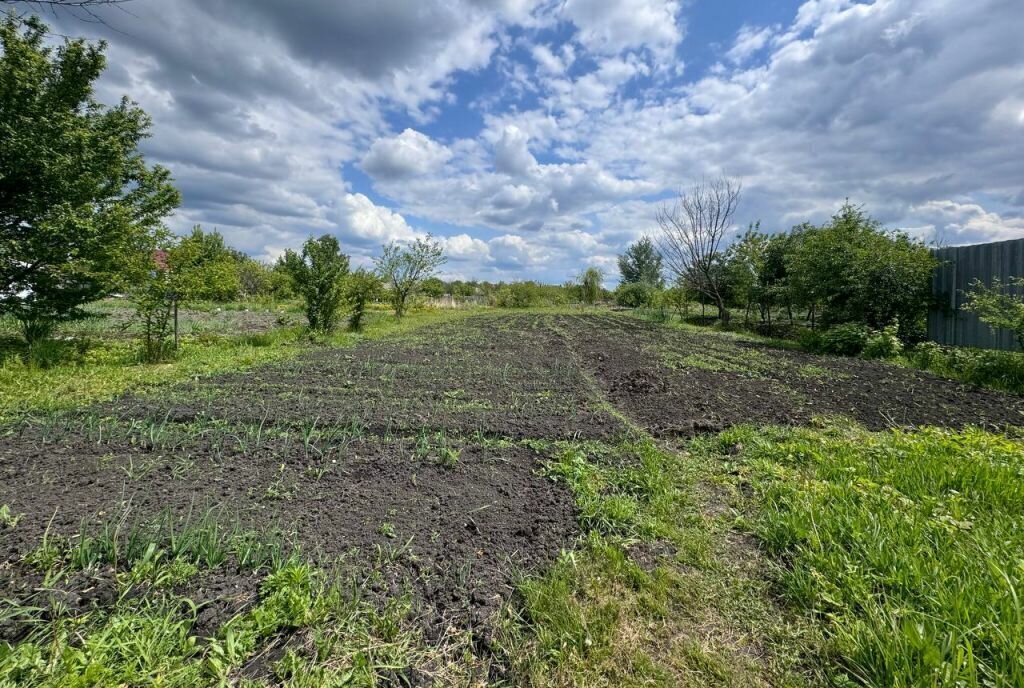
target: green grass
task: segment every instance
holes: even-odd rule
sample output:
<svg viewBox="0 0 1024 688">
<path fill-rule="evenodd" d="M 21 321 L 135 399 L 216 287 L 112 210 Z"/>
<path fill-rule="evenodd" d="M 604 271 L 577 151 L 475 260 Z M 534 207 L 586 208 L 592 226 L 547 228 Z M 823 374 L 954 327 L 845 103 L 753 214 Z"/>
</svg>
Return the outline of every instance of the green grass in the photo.
<svg viewBox="0 0 1024 688">
<path fill-rule="evenodd" d="M 544 472 L 569 486 L 575 495 L 584 536 L 574 551 L 566 552 L 546 574 L 525 579 L 518 588 L 523 604 L 509 608 L 499 643 L 500 655 L 518 686 L 805 686 L 801 661 L 814 637 L 799 623 L 794 623 L 774 605 L 765 585 L 750 573 L 724 540 L 731 521 L 709 514 L 703 482 L 711 469 L 700 455 L 670 451 L 643 435 L 615 446 L 598 443 L 530 443 L 537 449 L 552 454 Z"/>
<path fill-rule="evenodd" d="M 1024 559 L 1024 442 L 977 430 L 870 433 L 853 427 L 836 427 L 822 431 L 733 429 L 712 442 L 719 449 L 742 446 L 742 470 L 753 489 L 751 527 L 779 563 L 778 581 L 786 597 L 827 628 L 826 654 L 834 681 L 873 686 L 1024 686 Z"/>
</svg>

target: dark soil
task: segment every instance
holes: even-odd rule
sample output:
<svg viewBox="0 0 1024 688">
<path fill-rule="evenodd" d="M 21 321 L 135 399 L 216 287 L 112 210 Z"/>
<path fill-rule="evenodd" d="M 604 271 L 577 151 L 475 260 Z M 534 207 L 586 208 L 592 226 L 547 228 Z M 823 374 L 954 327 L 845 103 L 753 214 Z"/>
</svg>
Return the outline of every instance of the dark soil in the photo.
<svg viewBox="0 0 1024 688">
<path fill-rule="evenodd" d="M 214 510 L 221 519 L 248 529 L 282 528 L 311 559 L 326 566 L 339 562 L 353 571 L 363 571 L 365 592 L 382 597 L 413 591 L 428 631 L 440 635 L 450 623 L 480 627 L 511 591 L 512 579 L 519 570 L 534 570 L 554 557 L 576 532 L 572 497 L 560 486 L 537 474 L 536 457 L 529 449 L 462 447 L 454 467 L 440 466 L 431 456 L 419 458 L 411 441 L 354 441 L 331 459 L 305 456 L 302 445 L 285 448 L 280 441 L 268 442 L 245 453 L 225 453 L 215 462 L 203 457 L 199 445 L 168 452 L 119 443 L 97 443 L 70 437 L 47 445 L 32 431 L 6 438 L 0 453 L 0 501 L 22 516 L 16 528 L 0 533 L 0 555 L 11 564 L 39 545 L 47 527 L 52 535 L 88 531 L 127 515 L 126 522 L 142 523 L 170 513 L 180 522 Z M 238 581 L 241 571 L 211 581 L 209 599 L 223 599 L 222 589 L 253 590 L 252 582 Z M 205 612 L 200 624 L 213 629 L 237 610 L 224 603 L 218 613 Z M 4 595 L 33 588 L 7 579 Z M 193 454 L 192 463 L 184 474 L 179 465 L 183 454 Z M 22 564 L 10 571 L 30 572 Z"/>
<path fill-rule="evenodd" d="M 607 439 L 623 432 L 620 422 L 596 405 L 565 341 L 549 329 L 518 328 L 502 319 L 483 317 L 424 329 L 415 336 L 386 342 L 373 342 L 347 349 L 324 349 L 290 361 L 251 371 L 213 376 L 174 389 L 125 398 L 107 406 L 102 412 L 114 415 L 184 423 L 214 419 L 236 423 L 308 426 L 315 422 L 321 426 L 355 425 L 374 435 L 407 436 L 436 431 L 465 435 L 480 434 L 491 437 L 569 439 L 574 438 Z"/>
<path fill-rule="evenodd" d="M 626 316 L 551 316 L 551 322 L 579 352 L 579 359 L 614 405 L 652 433 L 662 436 L 686 436 L 717 431 L 739 423 L 804 425 L 816 417 L 847 416 L 873 430 L 930 425 L 956 428 L 971 425 L 995 428 L 1024 424 L 1024 399 L 945 380 L 925 372 L 867 360 L 821 356 L 778 349 L 748 341 L 727 339 L 719 334 L 679 331 Z"/>
<path fill-rule="evenodd" d="M 518 573 L 542 570 L 577 534 L 572 495 L 539 474 L 541 457 L 516 439 L 614 439 L 628 430 L 605 403 L 657 436 L 672 437 L 714 432 L 737 423 L 804 424 L 819 416 L 846 415 L 873 429 L 921 425 L 998 427 L 1023 423 L 1022 399 L 942 380 L 928 374 L 868 361 L 812 356 L 716 335 L 665 328 L 624 315 L 519 315 L 479 317 L 419 330 L 414 334 L 346 349 L 326 349 L 254 371 L 216 376 L 136 395 L 61 418 L 42 419 L 0 431 L 0 502 L 22 518 L 14 529 L 0 526 L 0 598 L 39 602 L 40 577 L 21 558 L 39 545 L 44 533 L 65 537 L 121 519 L 128 525 L 167 515 L 181 524 L 214 509 L 218 519 L 259 531 L 280 530 L 311 559 L 356 577 L 366 594 L 381 598 L 410 592 L 429 637 L 440 637 L 451 623 L 476 629 L 485 640 L 491 615 L 510 594 Z M 208 634 L 256 599 L 259 577 L 231 565 L 200 574 L 184 592 L 202 603 L 196 633 Z M 101 572 L 72 579 L 57 592 L 64 606 L 82 609 L 108 604 L 110 583 Z M 17 634 L 10 622 L 0 634 Z"/>
</svg>

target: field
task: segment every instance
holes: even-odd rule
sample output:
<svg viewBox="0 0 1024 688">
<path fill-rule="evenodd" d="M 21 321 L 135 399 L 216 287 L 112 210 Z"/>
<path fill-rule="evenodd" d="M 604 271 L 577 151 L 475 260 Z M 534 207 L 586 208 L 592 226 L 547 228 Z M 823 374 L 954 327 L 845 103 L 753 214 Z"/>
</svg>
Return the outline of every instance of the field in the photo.
<svg viewBox="0 0 1024 688">
<path fill-rule="evenodd" d="M 1020 603 L 1024 514 L 1024 400 L 884 363 L 813 356 L 753 338 L 658 325 L 607 310 L 578 310 L 428 316 L 404 328 L 320 347 L 281 346 L 241 371 L 223 363 L 142 387 L 127 383 L 85 404 L 15 394 L 0 435 L 0 686 L 135 685 L 781 686 L 846 685 L 1010 686 L 1024 684 L 1024 614 Z"/>
</svg>

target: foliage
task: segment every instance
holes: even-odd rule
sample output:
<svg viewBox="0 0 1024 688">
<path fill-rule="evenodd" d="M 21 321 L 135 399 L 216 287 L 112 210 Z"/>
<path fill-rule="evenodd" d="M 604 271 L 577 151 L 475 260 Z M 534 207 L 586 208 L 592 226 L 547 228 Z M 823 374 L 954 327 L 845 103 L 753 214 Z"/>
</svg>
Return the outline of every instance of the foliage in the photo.
<svg viewBox="0 0 1024 688">
<path fill-rule="evenodd" d="M 837 659 L 835 683 L 880 686 L 1024 686 L 1024 625 L 1019 596 L 1024 580 L 1019 554 L 1024 545 L 1024 447 L 1019 441 L 977 430 L 954 432 L 940 429 L 872 434 L 856 429 L 764 431 L 746 428 L 728 431 L 717 441 L 724 452 L 739 445 L 754 491 L 754 528 L 771 555 L 786 562 L 780 569 L 781 585 L 789 599 L 828 624 L 829 650 Z"/>
<path fill-rule="evenodd" d="M 621 283 L 626 284 L 642 283 L 656 287 L 663 286 L 662 267 L 662 257 L 650 237 L 645 236 L 628 247 L 623 255 L 619 256 L 618 263 L 621 276 Z"/>
<path fill-rule="evenodd" d="M 595 267 L 589 267 L 579 276 L 579 282 L 581 298 L 582 302 L 588 305 L 593 305 L 600 299 L 602 290 L 603 275 L 599 269 Z"/>
<path fill-rule="evenodd" d="M 375 260 L 377 273 L 381 277 L 388 289 L 388 295 L 397 317 L 402 317 L 406 311 L 409 297 L 417 293 L 421 288 L 423 281 L 431 276 L 446 261 L 441 244 L 429 235 L 425 238 L 418 238 L 406 246 L 393 243 L 384 246 L 381 256 Z"/>
<path fill-rule="evenodd" d="M 362 331 L 363 323 L 367 305 L 379 297 L 382 291 L 382 284 L 379 277 L 375 273 L 362 269 L 358 269 L 350 274 L 345 280 L 344 291 L 344 298 L 351 314 L 349 322 L 350 329 L 354 331 Z"/>
<path fill-rule="evenodd" d="M 280 260 L 281 269 L 291 277 L 295 290 L 304 299 L 307 321 L 312 332 L 331 333 L 336 327 L 339 309 L 345 298 L 345 280 L 349 267 L 349 259 L 341 250 L 338 240 L 330 235 L 324 235 L 317 239 L 311 238 L 304 243 L 301 255 L 289 249 Z"/>
<path fill-rule="evenodd" d="M 865 358 L 874 359 L 891 359 L 899 355 L 903 350 L 903 344 L 898 335 L 898 323 L 893 323 L 880 330 L 874 330 L 870 331 L 865 343 L 862 354 Z"/>
<path fill-rule="evenodd" d="M 566 295 L 563 288 L 555 286 L 545 285 L 532 281 L 521 281 L 501 286 L 494 292 L 492 301 L 493 305 L 504 308 L 526 308 L 544 305 L 555 305 L 566 302 Z"/>
<path fill-rule="evenodd" d="M 421 293 L 430 298 L 439 298 L 446 293 L 446 287 L 444 282 L 440 279 L 436 277 L 430 277 L 425 279 L 424 279 L 420 287 Z"/>
<path fill-rule="evenodd" d="M 785 268 L 793 278 L 793 301 L 813 307 L 821 305 L 823 324 L 859 323 L 878 329 L 899 321 L 901 338 L 907 341 L 921 337 L 931 293 L 930 289 L 931 277 L 936 261 L 927 247 L 901 232 L 888 232 L 859 208 L 848 203 L 823 227 L 804 226 L 796 230 L 799 238 Z"/>
<path fill-rule="evenodd" d="M 990 287 L 977 280 L 973 281 L 967 293 L 967 301 L 963 309 L 976 313 L 980 319 L 994 329 L 1006 329 L 1013 333 L 1020 348 L 1024 351 L 1024 277 L 1011 277 L 1005 284 L 996 278 Z"/>
<path fill-rule="evenodd" d="M 93 98 L 93 84 L 105 68 L 104 45 L 69 39 L 56 49 L 47 45 L 48 28 L 35 17 L 22 21 L 9 14 L 0 23 L 0 261 L 0 313 L 10 313 L 23 323 L 25 337 L 33 341 L 49 336 L 55 324 L 85 316 L 81 306 L 120 288 L 123 264 L 150 245 L 163 217 L 179 204 L 180 196 L 171 184 L 168 171 L 160 167 L 147 167 L 137 147 L 150 128 L 149 116 L 125 99 L 113 107 L 104 107 Z"/>
<path fill-rule="evenodd" d="M 938 375 L 976 385 L 1024 395 L 1024 353 L 960 347 L 945 347 L 932 342 L 921 342 L 905 352 L 904 357 L 910 365 L 932 372 Z"/>
<path fill-rule="evenodd" d="M 648 283 L 642 282 L 635 283 L 621 283 L 615 292 L 615 300 L 617 305 L 629 308 L 637 308 L 653 306 L 658 302 L 660 292 L 656 287 Z"/>
<path fill-rule="evenodd" d="M 801 341 L 803 348 L 813 353 L 852 356 L 860 355 L 864 350 L 867 344 L 870 331 L 866 326 L 856 323 L 845 323 L 820 332 L 810 331 L 804 332 Z"/>
</svg>

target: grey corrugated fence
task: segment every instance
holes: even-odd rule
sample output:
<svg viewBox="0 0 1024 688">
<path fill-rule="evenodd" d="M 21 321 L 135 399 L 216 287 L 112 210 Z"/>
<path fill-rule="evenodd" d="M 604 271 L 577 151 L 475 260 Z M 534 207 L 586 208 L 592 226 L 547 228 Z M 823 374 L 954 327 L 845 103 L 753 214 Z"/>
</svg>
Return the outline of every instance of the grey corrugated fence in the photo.
<svg viewBox="0 0 1024 688">
<path fill-rule="evenodd" d="M 972 313 L 962 310 L 967 288 L 976 278 L 989 285 L 996 278 L 1006 281 L 1009 277 L 1024 276 L 1024 238 L 985 244 L 941 248 L 932 251 L 941 262 L 933 277 L 933 291 L 937 304 L 930 310 L 928 318 L 928 335 L 930 339 L 941 344 L 1010 350 L 1019 349 L 1014 336 L 1007 330 L 993 331 Z"/>
</svg>

